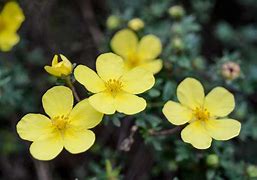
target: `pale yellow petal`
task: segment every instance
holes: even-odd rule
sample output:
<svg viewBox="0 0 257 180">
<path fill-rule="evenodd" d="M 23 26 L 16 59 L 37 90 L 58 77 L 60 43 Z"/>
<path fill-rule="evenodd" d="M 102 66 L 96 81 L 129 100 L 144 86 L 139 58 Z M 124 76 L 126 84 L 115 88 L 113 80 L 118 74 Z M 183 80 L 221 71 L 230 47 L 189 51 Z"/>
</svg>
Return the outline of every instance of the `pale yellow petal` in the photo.
<svg viewBox="0 0 257 180">
<path fill-rule="evenodd" d="M 110 79 L 117 79 L 121 77 L 123 75 L 124 71 L 124 64 L 123 59 L 119 56 L 115 54 L 111 53 L 105 53 L 100 55 L 99 55 L 96 61 L 96 67 L 98 75 L 105 81 L 107 81 Z"/>
<path fill-rule="evenodd" d="M 123 58 L 127 58 L 129 54 L 135 53 L 137 49 L 138 41 L 137 35 L 132 31 L 128 29 L 124 29 L 119 31 L 118 31 L 114 36 L 111 41 L 111 47 L 114 52 L 119 55 L 123 57 Z"/>
<path fill-rule="evenodd" d="M 204 127 L 204 126 L 201 121 L 196 121 L 191 123 L 184 128 L 181 133 L 181 138 L 182 138 L 184 142 L 189 143 L 193 146 L 198 149 L 206 149 L 210 147 L 211 145 L 212 139 Z"/>
<path fill-rule="evenodd" d="M 21 8 L 19 7 L 18 3 L 12 1 L 7 3 L 6 4 L 3 9 L 1 13 L 1 15 L 6 24 L 7 27 L 6 28 L 13 31 L 19 30 L 18 29 L 25 18 Z"/>
<path fill-rule="evenodd" d="M 100 123 L 103 117 L 103 113 L 101 113 L 95 110 L 89 103 L 88 99 L 85 99 L 81 101 L 73 108 L 69 117 L 69 118 L 71 122 L 69 123 L 73 126 L 89 129 L 94 127 Z"/>
<path fill-rule="evenodd" d="M 46 113 L 52 118 L 56 117 L 57 116 L 68 115 L 72 109 L 73 105 L 73 96 L 72 91 L 68 88 L 64 86 L 55 86 L 47 91 L 43 96 L 42 99 L 43 107 Z"/>
<path fill-rule="evenodd" d="M 41 114 L 34 114 L 30 113 L 30 114 L 25 115 L 18 123 L 16 127 L 17 128 L 17 132 L 21 138 L 25 140 L 32 141 L 39 139 L 37 138 L 45 134 L 47 134 L 53 131 L 53 127 L 50 119 L 47 117 Z"/>
<path fill-rule="evenodd" d="M 84 85 L 87 90 L 94 93 L 97 93 L 105 90 L 105 85 L 102 79 L 92 70 L 86 66 L 82 65 L 80 65 L 76 67 L 74 71 L 74 75 L 76 80 L 83 85 Z"/>
<path fill-rule="evenodd" d="M 241 123 L 235 120 L 231 119 L 220 119 L 218 120 L 210 120 L 206 121 L 205 127 L 211 137 L 217 140 L 228 140 L 235 137 L 239 135 L 241 127 Z"/>
<path fill-rule="evenodd" d="M 147 71 L 142 68 L 134 68 L 123 75 L 121 79 L 123 87 L 121 88 L 125 91 L 134 94 L 139 94 L 144 92 L 148 90 L 154 86 L 155 80 L 153 75 L 151 72 Z"/>
<path fill-rule="evenodd" d="M 10 51 L 13 47 L 15 45 L 19 42 L 20 38 L 16 32 L 13 32 L 5 31 L 0 33 L 0 50 L 5 52 Z"/>
<path fill-rule="evenodd" d="M 44 66 L 44 68 L 46 71 L 47 72 L 52 75 L 57 77 L 61 77 L 62 75 L 62 71 L 60 71 L 60 68 L 53 67 L 49 66 Z"/>
<path fill-rule="evenodd" d="M 163 61 L 160 59 L 156 59 L 158 60 L 147 61 L 139 66 L 140 67 L 141 67 L 147 70 L 148 71 L 153 73 L 154 74 L 158 73 L 162 68 L 163 66 Z"/>
<path fill-rule="evenodd" d="M 215 116 L 222 117 L 226 116 L 232 112 L 235 106 L 235 102 L 233 94 L 232 95 L 229 91 L 222 87 L 216 87 L 206 96 L 205 100 L 204 107 L 210 112 L 211 116 Z"/>
<path fill-rule="evenodd" d="M 186 78 L 186 79 L 182 81 L 179 85 L 177 89 L 177 95 L 178 99 L 182 105 L 189 107 L 187 108 L 196 109 L 194 108 L 199 107 L 203 106 L 204 100 L 204 96 L 205 96 L 203 87 L 199 81 L 193 78 Z"/>
<path fill-rule="evenodd" d="M 158 56 L 159 56 L 162 50 L 162 45 L 160 40 L 157 36 L 153 35 L 146 35 L 140 40 L 138 48 L 138 53 L 141 58 L 146 60 L 150 59 L 154 59 Z"/>
<path fill-rule="evenodd" d="M 40 137 L 41 138 L 37 140 L 32 143 L 30 147 L 30 152 L 34 158 L 38 159 L 39 160 L 51 160 L 53 159 L 62 151 L 63 147 L 63 141 L 60 132 L 56 130 L 57 131 L 55 131 L 51 133 Z"/>
<path fill-rule="evenodd" d="M 73 154 L 75 154 L 83 152 L 89 149 L 94 143 L 95 139 L 95 135 L 92 131 L 88 130 L 78 129 L 74 128 L 70 128 L 66 130 L 63 136 L 64 142 L 64 146 L 66 150 Z"/>
<path fill-rule="evenodd" d="M 144 110 L 146 107 L 146 101 L 142 98 L 132 94 L 126 93 L 119 93 L 115 98 L 115 102 L 116 110 L 121 113 L 123 113 L 129 115 L 135 114 L 140 112 Z"/>
<path fill-rule="evenodd" d="M 181 125 L 186 123 L 191 120 L 192 116 L 192 111 L 189 109 L 176 102 L 172 101 L 168 101 L 164 106 L 162 110 L 163 113 L 168 120 L 170 122 L 175 125 Z"/>
<path fill-rule="evenodd" d="M 58 55 L 54 55 L 52 62 L 52 66 L 54 66 L 58 64 Z"/>
<path fill-rule="evenodd" d="M 102 92 L 93 95 L 89 97 L 89 102 L 93 107 L 94 108 L 98 111 L 105 114 L 114 114 L 116 110 L 115 108 L 114 101 L 114 97 L 110 94 L 106 92 Z"/>
</svg>

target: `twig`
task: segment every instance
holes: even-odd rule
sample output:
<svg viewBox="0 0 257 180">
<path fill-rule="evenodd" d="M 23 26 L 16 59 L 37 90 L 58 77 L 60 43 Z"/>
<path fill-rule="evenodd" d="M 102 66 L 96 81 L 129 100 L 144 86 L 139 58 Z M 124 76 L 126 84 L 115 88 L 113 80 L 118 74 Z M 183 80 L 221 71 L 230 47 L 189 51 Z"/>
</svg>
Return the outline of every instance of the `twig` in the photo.
<svg viewBox="0 0 257 180">
<path fill-rule="evenodd" d="M 175 128 L 159 131 L 155 131 L 151 129 L 150 131 L 149 129 L 149 134 L 155 136 L 160 136 L 171 135 L 177 132 L 178 132 L 183 129 L 183 126 L 176 126 L 178 127 L 173 127 Z"/>
<path fill-rule="evenodd" d="M 134 125 L 131 127 L 131 128 L 129 137 L 125 138 L 121 143 L 119 147 L 119 150 L 126 151 L 126 152 L 130 150 L 131 147 L 134 142 L 134 136 L 137 130 L 138 130 L 138 126 Z"/>
<path fill-rule="evenodd" d="M 38 178 L 38 180 L 52 180 L 49 167 L 47 163 L 48 162 L 44 162 L 33 159 L 34 164 Z"/>
<path fill-rule="evenodd" d="M 82 14 L 82 17 L 84 21 L 87 25 L 87 27 L 88 27 L 93 40 L 98 50 L 104 38 L 102 33 L 100 29 L 98 24 L 97 23 L 98 21 L 96 20 L 95 13 L 93 9 L 92 0 L 76 0 L 77 4 L 78 4 Z"/>
<path fill-rule="evenodd" d="M 70 77 L 67 77 L 66 79 L 66 83 L 70 88 L 72 91 L 75 98 L 77 102 L 81 101 L 81 100 L 74 86 L 73 87 L 73 83 L 71 81 Z"/>
</svg>

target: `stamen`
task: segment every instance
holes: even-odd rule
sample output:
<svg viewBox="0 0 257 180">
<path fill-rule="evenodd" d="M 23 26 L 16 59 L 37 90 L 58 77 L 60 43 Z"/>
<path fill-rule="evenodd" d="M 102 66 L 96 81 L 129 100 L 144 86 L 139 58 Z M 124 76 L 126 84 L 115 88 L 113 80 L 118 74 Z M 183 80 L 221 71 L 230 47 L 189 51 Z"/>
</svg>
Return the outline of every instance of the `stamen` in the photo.
<svg viewBox="0 0 257 180">
<path fill-rule="evenodd" d="M 60 130 L 64 130 L 66 128 L 69 118 L 68 120 L 68 116 L 67 116 L 61 115 L 63 116 L 57 116 L 52 119 L 52 124 L 58 128 Z"/>
<path fill-rule="evenodd" d="M 194 113 L 194 119 L 197 120 L 205 121 L 209 119 L 210 118 L 210 114 L 206 108 L 198 108 L 198 107 L 194 110 L 193 115 Z"/>
<path fill-rule="evenodd" d="M 108 92 L 115 96 L 117 93 L 121 91 L 122 86 L 123 86 L 121 81 L 114 79 L 109 79 L 105 84 L 106 88 Z"/>
</svg>

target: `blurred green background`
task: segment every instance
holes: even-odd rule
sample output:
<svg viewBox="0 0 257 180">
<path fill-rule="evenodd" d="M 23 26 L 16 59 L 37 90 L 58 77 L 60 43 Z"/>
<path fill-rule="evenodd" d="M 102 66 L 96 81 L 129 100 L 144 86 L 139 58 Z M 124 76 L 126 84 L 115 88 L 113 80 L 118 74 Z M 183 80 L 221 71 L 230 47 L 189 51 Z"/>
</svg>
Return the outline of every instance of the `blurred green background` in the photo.
<svg viewBox="0 0 257 180">
<path fill-rule="evenodd" d="M 23 0 L 18 2 L 22 8 L 26 18 L 19 31 L 21 41 L 9 52 L 0 52 L 0 179 L 21 180 L 37 179 L 41 180 L 64 179 L 115 180 L 119 179 L 132 180 L 220 180 L 224 179 L 239 180 L 257 179 L 257 110 L 257 0 L 120 0 Z M 141 37 L 150 33 L 157 35 L 162 40 L 163 50 L 161 57 L 165 63 L 161 72 L 156 75 L 156 83 L 153 89 L 144 94 L 148 104 L 147 110 L 132 117 L 119 114 L 105 117 L 104 122 L 95 128 L 97 140 L 93 147 L 85 153 L 72 155 L 64 151 L 54 160 L 47 162 L 41 162 L 32 158 L 28 151 L 29 143 L 19 139 L 15 127 L 22 116 L 29 112 L 43 112 L 41 105 L 41 97 L 46 90 L 55 85 L 63 83 L 48 75 L 44 70 L 44 65 L 51 63 L 53 55 L 61 53 L 74 63 L 87 65 L 94 68 L 95 59 L 100 53 L 110 51 L 109 43 L 112 36 L 118 30 L 127 27 L 128 21 L 136 17 L 143 19 L 145 27 L 136 33 Z M 208 91 L 218 85 L 226 87 L 236 96 L 236 107 L 231 117 L 238 120 L 243 124 L 240 136 L 229 141 L 221 142 L 213 142 L 212 147 L 207 150 L 197 150 L 182 141 L 179 133 L 164 136 L 152 135 L 152 131 L 168 129 L 174 127 L 165 118 L 160 111 L 167 100 L 176 98 L 175 94 L 178 83 L 189 75 L 200 80 Z M 83 87 L 75 83 L 81 97 L 87 97 Z M 1 9 L 7 1 L 0 0 Z"/>
</svg>

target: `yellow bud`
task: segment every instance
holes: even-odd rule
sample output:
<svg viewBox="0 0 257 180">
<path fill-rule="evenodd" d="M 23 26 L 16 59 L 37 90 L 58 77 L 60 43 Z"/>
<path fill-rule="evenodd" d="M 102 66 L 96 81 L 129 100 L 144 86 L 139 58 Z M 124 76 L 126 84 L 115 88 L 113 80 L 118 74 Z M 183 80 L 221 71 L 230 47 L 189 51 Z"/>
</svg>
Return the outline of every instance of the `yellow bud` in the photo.
<svg viewBox="0 0 257 180">
<path fill-rule="evenodd" d="M 106 22 L 106 25 L 109 30 L 117 29 L 120 25 L 121 21 L 119 17 L 114 15 L 110 15 L 112 16 L 109 16 Z"/>
<path fill-rule="evenodd" d="M 183 7 L 178 5 L 176 5 L 171 7 L 170 7 L 168 11 L 169 15 L 173 18 L 178 19 L 182 18 L 185 14 L 185 11 Z"/>
<path fill-rule="evenodd" d="M 144 29 L 144 22 L 139 18 L 135 18 L 131 20 L 128 22 L 128 27 L 135 31 L 138 31 L 142 29 L 143 27 Z"/>
<path fill-rule="evenodd" d="M 239 64 L 238 64 L 234 62 L 230 61 L 225 63 L 222 65 L 222 71 L 221 69 L 222 73 L 221 71 L 223 77 L 228 80 L 233 80 L 239 77 L 240 75 L 240 68 Z"/>
<path fill-rule="evenodd" d="M 67 76 L 71 74 L 72 72 L 72 68 L 73 70 L 72 64 L 64 55 L 60 54 L 61 61 L 59 63 L 58 56 L 59 55 L 55 55 L 52 61 L 52 65 L 50 66 L 45 66 L 44 69 L 50 74 L 57 77 Z"/>
</svg>

